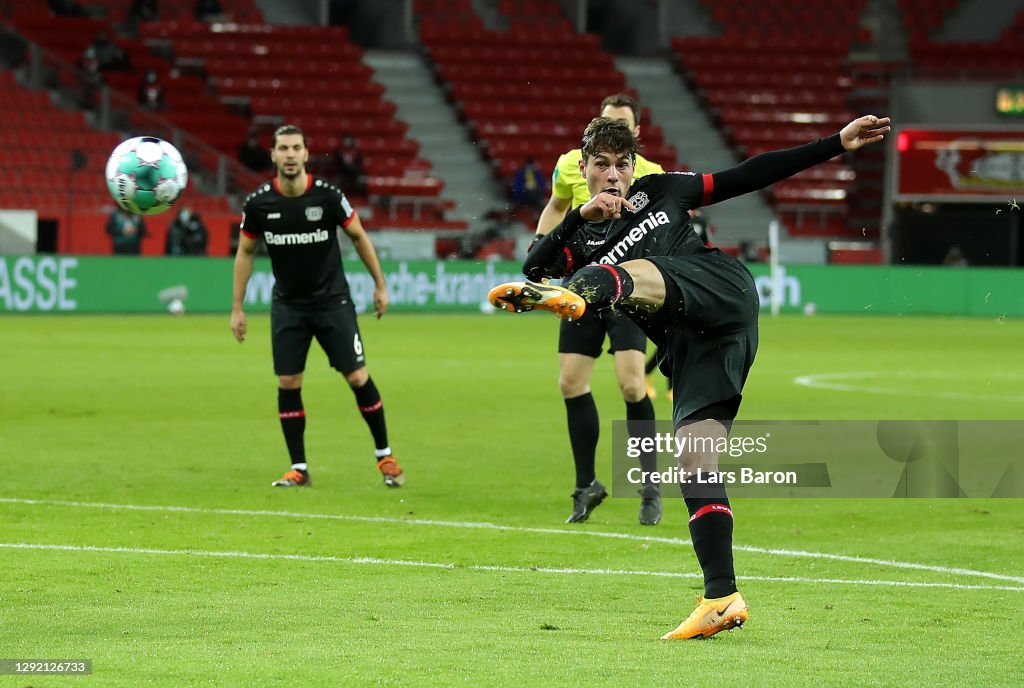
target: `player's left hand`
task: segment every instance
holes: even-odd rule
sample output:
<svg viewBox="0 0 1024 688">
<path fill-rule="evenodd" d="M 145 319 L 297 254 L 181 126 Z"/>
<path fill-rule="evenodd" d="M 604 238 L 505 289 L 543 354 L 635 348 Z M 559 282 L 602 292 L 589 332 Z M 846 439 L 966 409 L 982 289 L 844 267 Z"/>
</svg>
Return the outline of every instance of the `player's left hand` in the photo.
<svg viewBox="0 0 1024 688">
<path fill-rule="evenodd" d="M 885 134 L 890 131 L 890 117 L 880 118 L 873 115 L 868 115 L 859 118 L 846 125 L 840 132 L 841 143 L 846 150 L 856 150 L 866 145 L 883 140 Z"/>
<path fill-rule="evenodd" d="M 376 287 L 373 295 L 375 315 L 377 319 L 380 319 L 388 309 L 389 301 L 388 293 L 386 287 Z"/>
</svg>

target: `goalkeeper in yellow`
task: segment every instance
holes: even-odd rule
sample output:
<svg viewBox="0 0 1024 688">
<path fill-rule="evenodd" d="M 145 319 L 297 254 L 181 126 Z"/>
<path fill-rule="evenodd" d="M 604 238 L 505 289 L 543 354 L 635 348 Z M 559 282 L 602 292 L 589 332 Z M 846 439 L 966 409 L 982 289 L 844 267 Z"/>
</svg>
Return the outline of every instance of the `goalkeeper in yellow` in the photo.
<svg viewBox="0 0 1024 688">
<path fill-rule="evenodd" d="M 645 380 L 646 336 L 632 320 L 611 309 L 585 313 L 578 321 L 561 320 L 558 345 L 559 363 L 559 387 L 565 402 L 570 443 L 575 465 L 575 489 L 572 495 L 573 509 L 566 523 L 584 522 L 607 495 L 607 489 L 596 479 L 595 462 L 599 433 L 599 417 L 589 383 L 595 362 L 602 352 L 606 335 L 610 341 L 609 352 L 613 354 L 616 376 L 625 401 L 627 421 L 654 421 L 655 414 Z M 559 224 L 570 209 L 583 205 L 592 198 L 586 180 L 581 176 L 579 162 L 582 157 L 580 148 L 559 156 L 552 178 L 552 194 L 539 219 L 536 232 L 539 239 Z M 601 102 L 600 116 L 623 121 L 639 136 L 640 107 L 636 99 L 624 94 L 614 94 Z M 639 522 L 644 525 L 656 525 L 663 515 L 659 487 L 653 483 L 645 485 L 639 492 L 641 497 Z M 654 173 L 664 173 L 661 166 L 637 155 L 633 180 Z M 654 454 L 641 457 L 640 462 L 644 471 L 657 471 Z"/>
</svg>

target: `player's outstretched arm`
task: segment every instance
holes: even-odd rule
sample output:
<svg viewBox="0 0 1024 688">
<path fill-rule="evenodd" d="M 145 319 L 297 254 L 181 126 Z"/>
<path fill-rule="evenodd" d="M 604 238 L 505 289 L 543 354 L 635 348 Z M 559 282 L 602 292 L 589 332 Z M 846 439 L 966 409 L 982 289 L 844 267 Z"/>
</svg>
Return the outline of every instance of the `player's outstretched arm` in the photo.
<svg viewBox="0 0 1024 688">
<path fill-rule="evenodd" d="M 889 119 L 869 115 L 857 119 L 844 127 L 839 133 L 802 146 L 757 155 L 732 168 L 711 175 L 710 190 L 708 180 L 704 181 L 705 192 L 710 192 L 710 203 L 716 203 L 766 187 L 828 160 L 848 150 L 856 150 L 868 144 L 881 141 L 889 130 Z"/>
</svg>

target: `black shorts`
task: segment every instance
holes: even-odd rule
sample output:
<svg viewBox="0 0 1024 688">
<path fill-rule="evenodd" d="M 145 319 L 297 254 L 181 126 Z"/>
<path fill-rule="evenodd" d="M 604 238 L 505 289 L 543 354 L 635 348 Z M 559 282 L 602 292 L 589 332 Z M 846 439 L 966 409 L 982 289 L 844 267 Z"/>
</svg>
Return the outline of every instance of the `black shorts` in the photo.
<svg viewBox="0 0 1024 688">
<path fill-rule="evenodd" d="M 681 308 L 671 309 L 667 306 L 651 317 L 639 312 L 634 316 L 657 343 L 664 346 L 667 360 L 662 363 L 662 371 L 670 377 L 673 391 L 673 420 L 676 427 L 685 421 L 697 419 L 701 410 L 711 408 L 719 415 L 730 415 L 717 420 L 732 420 L 738 412 L 742 391 L 757 350 L 759 301 L 753 278 L 743 264 L 718 250 L 685 256 L 656 256 L 648 259 L 657 266 L 665 279 L 668 292 L 667 304 L 682 304 Z"/>
<path fill-rule="evenodd" d="M 311 341 L 315 337 L 326 354 L 332 367 L 345 375 L 365 366 L 365 358 L 354 307 L 349 299 L 328 307 L 316 309 L 298 309 L 274 299 L 271 310 L 272 346 L 275 375 L 293 375 L 303 373 Z"/>
<path fill-rule="evenodd" d="M 570 322 L 562 319 L 559 332 L 558 353 L 580 354 L 597 359 L 601 354 L 606 333 L 610 341 L 609 353 L 628 350 L 646 351 L 647 337 L 637 324 L 627 316 L 617 311 L 606 310 L 598 312 L 587 311 L 582 318 Z"/>
</svg>

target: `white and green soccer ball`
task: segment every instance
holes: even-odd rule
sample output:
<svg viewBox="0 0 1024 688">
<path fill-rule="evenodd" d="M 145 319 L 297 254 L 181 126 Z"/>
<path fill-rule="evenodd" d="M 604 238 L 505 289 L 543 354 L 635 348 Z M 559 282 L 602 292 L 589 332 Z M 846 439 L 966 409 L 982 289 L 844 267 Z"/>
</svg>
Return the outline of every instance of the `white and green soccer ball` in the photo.
<svg viewBox="0 0 1024 688">
<path fill-rule="evenodd" d="M 188 174 L 186 166 L 180 153 L 173 145 L 159 138 L 143 136 L 126 140 L 116 147 L 109 158 L 106 167 L 106 179 L 109 191 L 119 206 L 129 212 L 141 215 L 153 215 L 165 212 L 177 201 L 187 185 Z"/>
</svg>

